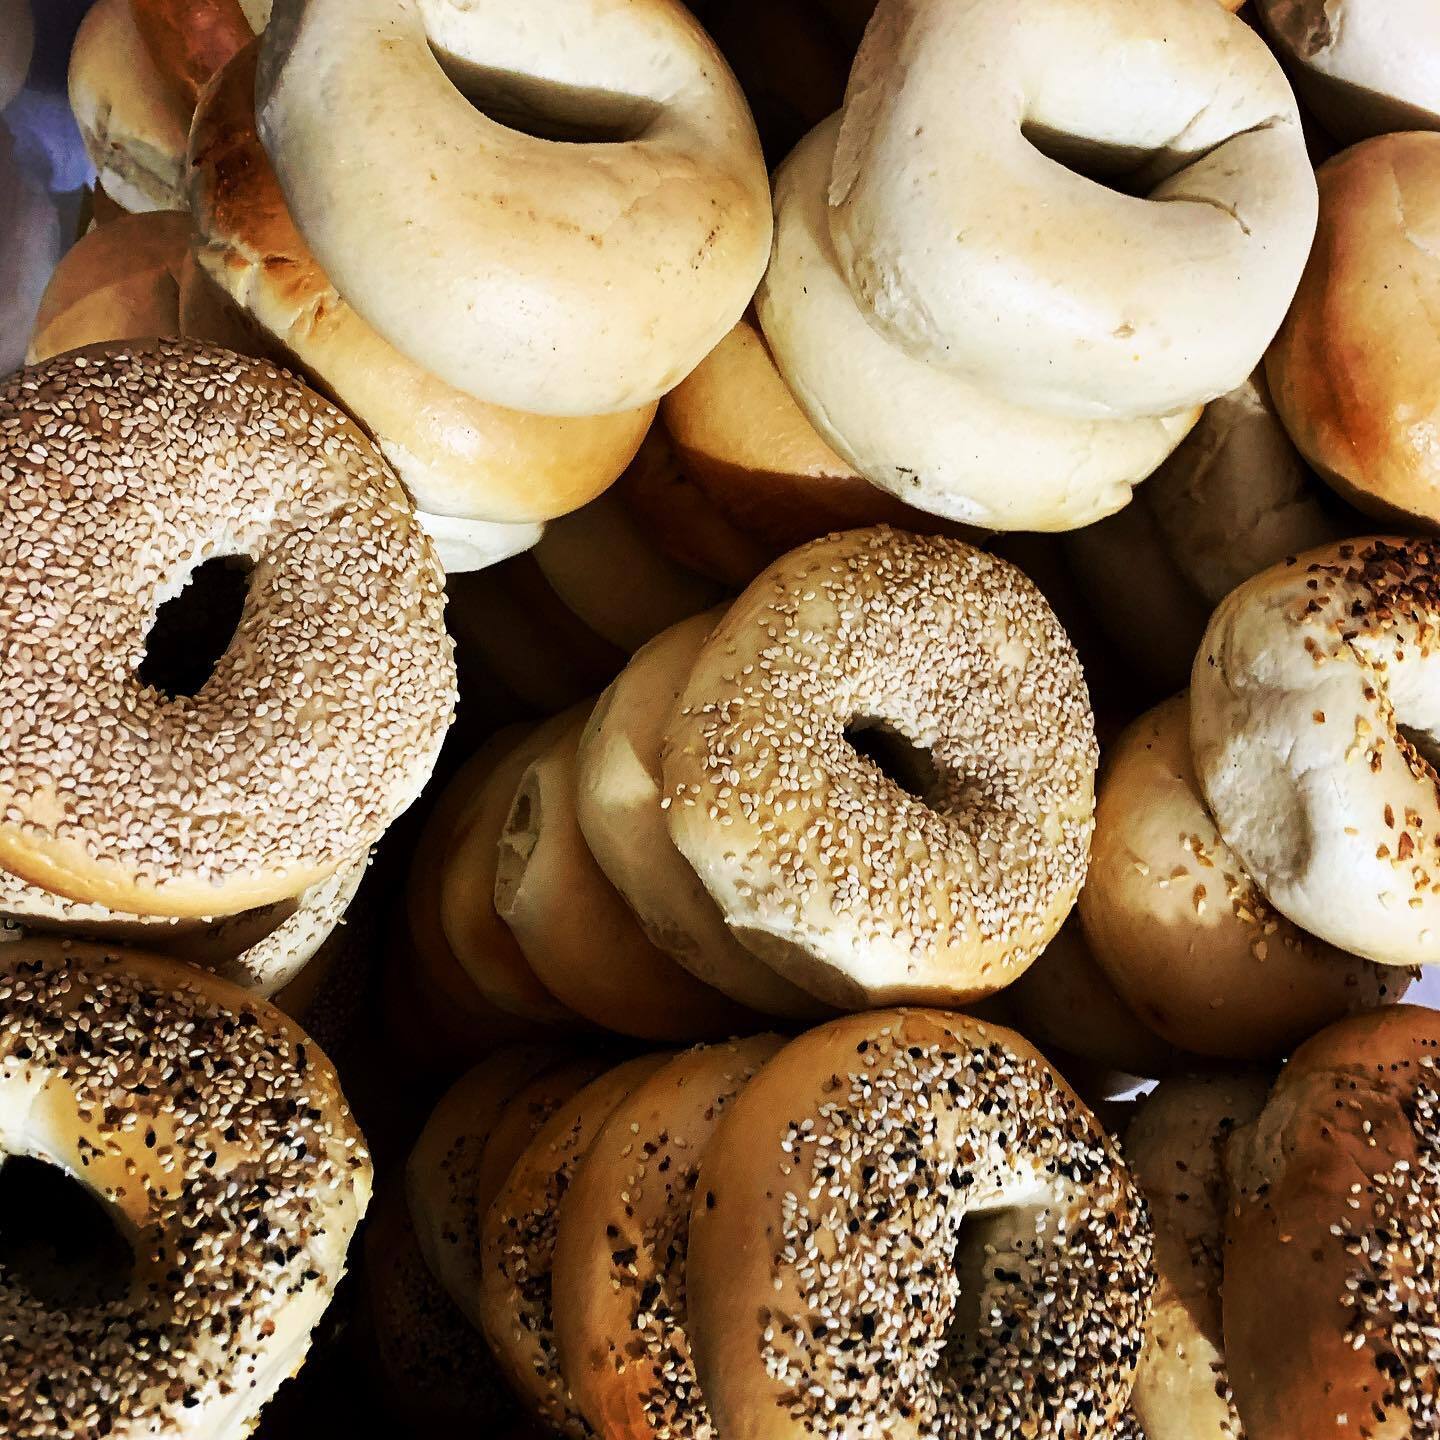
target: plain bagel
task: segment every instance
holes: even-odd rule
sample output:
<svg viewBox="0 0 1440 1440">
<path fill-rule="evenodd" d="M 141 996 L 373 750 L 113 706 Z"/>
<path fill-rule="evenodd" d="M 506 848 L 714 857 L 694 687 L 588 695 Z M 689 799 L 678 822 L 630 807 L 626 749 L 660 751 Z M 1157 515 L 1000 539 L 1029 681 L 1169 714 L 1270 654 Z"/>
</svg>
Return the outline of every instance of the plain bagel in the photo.
<svg viewBox="0 0 1440 1440">
<path fill-rule="evenodd" d="M 847 1008 L 912 999 L 952 1003 L 998 991 L 1030 963 L 1059 928 L 1083 880 L 1091 826 L 1096 748 L 1089 698 L 1074 649 L 1039 592 L 1014 566 L 960 542 L 876 528 L 829 537 L 794 551 L 761 574 L 727 612 L 701 651 L 669 725 L 663 763 L 669 833 L 716 902 L 733 934 L 782 974 L 817 996 Z"/>
<path fill-rule="evenodd" d="M 765 266 L 771 225 L 767 175 L 747 105 L 719 52 L 679 0 L 641 0 L 624 6 L 588 0 L 532 0 L 526 5 L 427 0 L 398 9 L 390 0 L 285 0 L 266 31 L 256 95 L 260 130 L 299 229 L 337 287 L 382 335 L 444 381 L 494 403 L 539 413 L 596 416 L 653 402 L 695 366 L 741 315 Z M 576 133 L 600 143 L 562 143 Z M 378 97 L 405 97 L 401 110 Z"/>
<path fill-rule="evenodd" d="M 1193 669 L 1190 705 L 1191 744 L 1200 785 L 1221 833 L 1272 905 L 1293 922 L 1337 946 L 1383 963 L 1413 965 L 1440 962 L 1440 790 L 1433 747 L 1440 732 L 1440 547 L 1433 541 L 1377 538 L 1337 543 L 1272 568 L 1231 593 L 1212 619 Z"/>
<path fill-rule="evenodd" d="M 962 376 L 1013 403 L 1063 415 L 1121 419 L 1178 413 L 1234 388 L 1254 369 L 1285 313 L 1314 234 L 1317 195 L 1294 97 L 1280 67 L 1257 35 L 1212 0 L 1028 0 L 1023 9 L 976 0 L 881 0 L 852 68 L 829 188 L 829 222 L 841 270 L 873 322 L 909 355 Z M 1115 192 L 1066 166 L 1116 167 L 1141 198 Z"/>
<path fill-rule="evenodd" d="M 981 528 L 1059 530 L 1075 528 L 1118 510 L 1129 501 L 1131 490 L 1165 458 L 1197 419 L 1198 406 L 1172 415 L 1125 420 L 1075 418 L 1020 408 L 963 377 L 914 358 L 874 327 L 846 284 L 832 243 L 826 200 L 839 122 L 836 115 L 810 133 L 775 174 L 775 239 L 772 260 L 756 297 L 757 315 L 776 362 L 791 391 L 820 435 L 856 472 L 913 507 Z"/>
</svg>

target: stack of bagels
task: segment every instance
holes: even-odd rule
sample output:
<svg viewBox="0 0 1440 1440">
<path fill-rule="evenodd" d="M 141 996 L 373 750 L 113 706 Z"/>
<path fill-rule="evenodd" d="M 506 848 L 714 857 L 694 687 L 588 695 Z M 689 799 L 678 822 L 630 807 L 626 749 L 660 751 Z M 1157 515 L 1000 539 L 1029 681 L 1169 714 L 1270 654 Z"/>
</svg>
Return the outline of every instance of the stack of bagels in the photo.
<svg viewBox="0 0 1440 1440">
<path fill-rule="evenodd" d="M 1440 1035 L 1425 971 L 1440 967 L 1440 259 L 1440 21 L 1414 0 L 92 0 L 71 37 L 47 7 L 0 0 L 0 112 L 67 52 L 69 106 L 94 179 L 70 243 L 32 206 L 34 157 L 0 133 L 0 1015 L 0 1431 L 19 1440 L 287 1440 L 383 1423 L 399 1437 L 481 1427 L 505 1440 L 1433 1440 L 1440 1430 Z"/>
</svg>

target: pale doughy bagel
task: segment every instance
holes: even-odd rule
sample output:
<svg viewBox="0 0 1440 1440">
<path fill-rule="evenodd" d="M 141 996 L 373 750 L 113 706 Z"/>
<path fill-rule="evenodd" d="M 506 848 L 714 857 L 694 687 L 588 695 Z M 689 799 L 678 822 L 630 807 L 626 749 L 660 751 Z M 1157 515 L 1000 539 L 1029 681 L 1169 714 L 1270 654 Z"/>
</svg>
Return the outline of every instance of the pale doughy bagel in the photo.
<svg viewBox="0 0 1440 1440">
<path fill-rule="evenodd" d="M 397 481 L 359 433 L 326 403 L 273 368 L 215 349 L 165 340 L 73 352 L 0 383 L 0 465 L 10 477 L 0 531 L 0 636 L 26 648 L 26 664 L 5 669 L 0 865 L 53 893 L 135 914 L 198 916 L 232 913 L 293 895 L 357 861 L 419 792 L 431 770 L 454 705 L 454 673 L 438 568 Z M 255 564 L 240 626 L 206 682 L 192 697 L 159 692 L 136 675 L 159 605 L 182 591 L 197 567 L 213 557 L 241 555 Z"/>
<path fill-rule="evenodd" d="M 1145 1100 L 1125 1132 L 1123 1153 L 1149 1206 L 1155 1233 L 1156 1288 L 1143 1352 L 1130 1402 L 1147 1440 L 1244 1440 L 1244 1431 L 1231 1396 L 1225 1357 L 1221 1307 L 1223 1229 L 1230 1199 L 1223 1152 L 1232 1132 L 1258 1116 L 1269 1091 L 1268 1080 L 1257 1073 L 1163 1080 Z"/>
<path fill-rule="evenodd" d="M 22 940 L 0 949 L 0 1155 L 32 1157 L 66 1171 L 100 1200 L 134 1250 L 134 1279 L 116 1298 L 54 1309 L 6 1277 L 0 1355 L 0 1410 L 11 1433 L 47 1440 L 104 1434 L 123 1440 L 154 1434 L 236 1440 L 250 1432 L 261 1408 L 306 1356 L 311 1334 L 343 1273 L 347 1245 L 370 1199 L 371 1162 L 329 1062 L 299 1028 L 263 1001 L 170 960 L 88 946 Z"/>
<path fill-rule="evenodd" d="M 1022 10 L 981 0 L 881 0 L 852 67 L 829 192 L 830 225 L 840 268 L 874 323 L 909 355 L 963 376 L 1012 403 L 1092 418 L 1137 418 L 1179 412 L 1235 388 L 1255 368 L 1286 311 L 1314 234 L 1317 195 L 1296 104 L 1282 70 L 1258 36 L 1211 0 L 1028 0 Z M 1143 199 L 1117 192 L 1067 168 L 1065 162 L 1121 173 Z"/>
<path fill-rule="evenodd" d="M 1384 517 L 1417 518 L 1432 528 L 1440 524 L 1440 469 L 1433 440 L 1440 408 L 1440 324 L 1435 319 L 1440 287 L 1440 134 L 1415 133 L 1382 136 L 1346 150 L 1320 168 L 1321 216 L 1314 247 L 1292 307 L 1267 357 L 1267 374 L 1277 408 L 1296 445 L 1329 483 L 1362 510 Z"/>
<path fill-rule="evenodd" d="M 716 1432 L 730 1440 L 856 1440 L 874 1432 L 876 1415 L 897 1440 L 920 1436 L 1055 1435 L 1106 1437 L 1126 1404 L 1143 1340 L 1151 1286 L 1149 1220 L 1110 1139 L 1055 1071 L 1018 1035 L 965 1017 L 931 1011 L 884 1011 L 831 1022 L 790 1043 L 740 1092 L 702 1158 L 693 1207 L 686 1272 L 689 1338 Z"/>
<path fill-rule="evenodd" d="M 303 970 L 341 920 L 359 888 L 368 864 L 368 855 L 292 898 L 221 919 L 194 920 L 126 915 L 52 894 L 0 871 L 0 922 L 27 933 L 91 940 L 113 945 L 129 944 L 203 968 L 240 987 L 273 997 Z"/>
<path fill-rule="evenodd" d="M 521 1154 L 556 1109 L 605 1070 L 602 1061 L 582 1058 L 563 1060 L 555 1049 L 532 1046 L 503 1049 L 485 1059 L 447 1091 L 430 1116 L 406 1163 L 405 1186 L 417 1238 L 430 1270 L 471 1325 L 482 1326 L 482 1231 L 488 1209 Z"/>
<path fill-rule="evenodd" d="M 818 431 L 839 455 L 874 484 L 925 511 L 984 528 L 1054 530 L 1072 529 L 1118 510 L 1129 501 L 1131 487 L 1155 469 L 1195 421 L 1196 408 L 1173 416 L 1127 420 L 1084 420 L 1018 408 L 957 375 L 911 357 L 872 326 L 846 285 L 831 243 L 826 196 L 839 119 L 833 116 L 802 141 L 775 178 L 776 234 L 772 261 L 755 299 L 761 325 L 784 379 Z"/>
<path fill-rule="evenodd" d="M 483 1271 L 480 1304 L 485 1335 L 499 1363 L 525 1404 L 547 1428 L 583 1440 L 591 1433 L 570 1394 L 559 1365 L 555 1341 L 552 1272 L 557 1227 L 572 1175 L 612 1111 L 630 1091 L 665 1063 L 666 1055 L 649 1055 L 623 1063 L 583 1088 L 553 1113 L 519 1157 L 485 1216 L 482 1238 Z"/>
<path fill-rule="evenodd" d="M 34 44 L 34 31 L 30 0 L 0 0 L 0 109 L 6 107 L 22 89 L 29 70 Z"/>
<path fill-rule="evenodd" d="M 531 523 L 515 524 L 458 518 L 417 508 L 415 517 L 433 543 L 440 562 L 447 574 L 484 569 L 535 548 L 544 533 L 544 525 Z"/>
<path fill-rule="evenodd" d="M 591 856 L 578 825 L 576 753 L 586 717 L 581 713 L 553 733 L 522 773 L 500 835 L 494 894 L 496 911 L 509 927 L 540 983 L 570 1010 L 608 1029 L 647 1039 L 691 1040 L 724 1035 L 747 1029 L 754 1016 L 696 978 L 649 942 L 631 911 Z"/>
<path fill-rule="evenodd" d="M 1291 1440 L 1300 1435 L 1349 1440 L 1414 1440 L 1434 1431 L 1440 1406 L 1440 1379 L 1434 1363 L 1434 1321 L 1440 1297 L 1433 1257 L 1440 1242 L 1436 1197 L 1440 1187 L 1440 1016 L 1431 1010 L 1403 1006 L 1339 1022 L 1300 1048 L 1288 1063 L 1259 1118 L 1232 1140 L 1228 1156 L 1234 1204 L 1226 1226 L 1223 1302 L 1225 1343 L 1236 1403 L 1249 1440 Z"/>
<path fill-rule="evenodd" d="M 90 160 L 98 173 L 98 183 L 117 204 L 129 212 L 185 209 L 184 160 L 191 108 L 164 82 L 136 27 L 128 0 L 96 0 L 78 30 L 69 63 L 68 86 L 70 103 Z"/>
<path fill-rule="evenodd" d="M 560 1212 L 552 1271 L 552 1294 L 557 1348 L 574 1403 L 598 1436 L 703 1440 L 715 1433 L 696 1378 L 687 1332 L 686 1259 L 692 1200 L 704 1153 L 724 1112 L 754 1074 L 782 1047 L 779 1037 L 764 1035 L 688 1051 L 645 1078 L 616 1106 L 575 1169 Z"/>
<path fill-rule="evenodd" d="M 822 1008 L 815 999 L 780 976 L 730 934 L 718 906 L 673 842 L 666 824 L 661 758 L 667 720 L 718 617 L 713 611 L 670 628 L 637 653 L 597 703 L 585 727 L 577 753 L 577 821 L 592 856 L 630 908 L 650 941 L 701 980 L 763 1014 L 794 1017 L 815 1016 Z"/>
<path fill-rule="evenodd" d="M 501 838 L 519 783 L 533 761 L 572 724 L 583 722 L 584 710 L 562 714 L 524 734 L 512 734 L 504 747 L 496 747 L 484 772 L 467 780 L 470 792 L 441 857 L 435 898 L 445 941 L 478 990 L 493 1005 L 511 1014 L 543 1023 L 578 1023 L 578 1016 L 544 987 L 511 930 L 495 909 L 495 888 Z"/>
<path fill-rule="evenodd" d="M 1308 934 L 1276 912 L 1218 830 L 1203 800 L 1191 756 L 1187 698 L 1181 694 L 1138 719 L 1109 751 L 1098 789 L 1089 873 L 1078 910 L 1094 957 L 1122 998 L 1142 1021 L 1177 1046 L 1202 1054 L 1239 1059 L 1279 1056 L 1327 1023 L 1353 1010 L 1399 1000 L 1410 982 L 1405 971 L 1364 961 Z"/>
<path fill-rule="evenodd" d="M 66 254 L 56 268 L 42 298 L 26 355 L 26 364 L 34 364 L 66 351 L 106 341 L 155 337 L 174 338 L 180 336 L 179 277 L 190 246 L 190 217 L 176 212 L 153 212 L 123 217 L 82 237 Z"/>
<path fill-rule="evenodd" d="M 999 990 L 1030 963 L 1059 928 L 1083 879 L 1091 826 L 1096 749 L 1088 697 L 1075 652 L 1040 594 L 1015 567 L 955 540 L 925 539 L 881 528 L 834 536 L 797 550 L 760 575 L 728 612 L 700 653 L 670 725 L 663 760 L 670 835 L 718 904 L 732 932 L 782 974 L 824 999 L 850 1008 L 900 999 L 966 1000 Z M 890 751 L 892 776 L 856 745 Z"/>
<path fill-rule="evenodd" d="M 575 512 L 551 522 L 535 550 L 535 562 L 558 597 L 597 635 L 630 654 L 667 628 L 714 605 L 721 597 L 720 586 L 673 562 L 647 540 L 622 503 L 607 492 Z"/>
<path fill-rule="evenodd" d="M 582 505 L 609 485 L 630 461 L 655 412 L 652 405 L 605 417 L 570 419 L 536 416 L 485 403 L 434 378 L 382 338 L 339 293 L 297 230 L 255 128 L 254 94 L 257 53 L 253 45 L 228 65 L 201 101 L 191 133 L 188 170 L 189 194 L 199 238 L 197 257 L 208 274 L 289 358 L 365 427 L 414 495 L 421 510 L 439 517 L 528 527 Z"/>
<path fill-rule="evenodd" d="M 1195 663 L 1190 701 L 1191 741 L 1198 780 L 1221 833 L 1272 905 L 1297 924 L 1340 947 L 1384 964 L 1440 962 L 1440 584 L 1440 547 L 1429 541 L 1366 539 L 1323 548 L 1265 572 L 1231 594 L 1215 613 Z"/>
<path fill-rule="evenodd" d="M 1273 44 L 1289 65 L 1303 99 L 1330 133 L 1346 143 L 1381 133 L 1440 129 L 1440 12 L 1422 0 L 1256 0 L 1256 9 Z"/>
<path fill-rule="evenodd" d="M 1036 960 L 1002 995 L 1011 1011 L 1013 1025 L 1051 1056 L 1060 1050 L 1114 1071 L 1145 1078 L 1172 1073 L 1180 1064 L 1183 1052 L 1145 1025 L 1123 1000 L 1095 959 L 1074 913 Z"/>
<path fill-rule="evenodd" d="M 521 10 L 495 0 L 423 0 L 397 10 L 391 0 L 287 0 L 266 32 L 256 93 L 262 135 L 299 228 L 335 285 L 381 334 L 443 381 L 497 404 L 545 414 L 593 415 L 631 409 L 659 398 L 700 361 L 743 312 L 765 267 L 771 227 L 767 176 L 748 108 L 722 57 L 679 0 L 645 0 L 623 5 L 584 0 L 532 0 Z M 525 130 L 598 138 L 582 146 L 539 138 Z"/>
<path fill-rule="evenodd" d="M 1170 693 L 1187 685 L 1192 660 L 1213 607 L 1235 586 L 1283 558 L 1364 528 L 1363 518 L 1343 507 L 1306 467 L 1277 417 L 1261 370 L 1241 386 L 1209 403 L 1194 428 L 1122 511 L 1064 538 L 1068 557 L 1111 641 L 1157 685 Z"/>
</svg>

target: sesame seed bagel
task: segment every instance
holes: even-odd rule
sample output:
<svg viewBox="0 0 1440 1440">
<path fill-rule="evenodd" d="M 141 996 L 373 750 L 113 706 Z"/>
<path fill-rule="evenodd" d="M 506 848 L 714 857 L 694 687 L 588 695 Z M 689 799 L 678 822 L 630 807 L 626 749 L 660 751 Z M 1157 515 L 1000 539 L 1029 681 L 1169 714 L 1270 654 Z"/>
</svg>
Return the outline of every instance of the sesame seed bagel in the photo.
<svg viewBox="0 0 1440 1440">
<path fill-rule="evenodd" d="M 1202 1054 L 1235 1059 L 1277 1058 L 1320 1028 L 1350 1012 L 1400 999 L 1410 982 L 1407 971 L 1366 961 L 1314 937 L 1275 910 L 1218 829 L 1203 801 L 1191 756 L 1187 697 L 1181 694 L 1141 716 L 1108 751 L 1099 786 L 1088 877 L 1079 899 L 1079 915 L 1094 958 L 1125 1003 L 1148 1025 L 1175 1045 Z"/>
<path fill-rule="evenodd" d="M 255 33 L 239 0 L 129 0 L 133 21 L 161 75 L 176 94 L 193 109 L 206 85 L 239 51 L 252 42 Z"/>
<path fill-rule="evenodd" d="M 179 277 L 190 246 L 189 216 L 172 211 L 126 215 L 81 237 L 56 266 L 42 298 L 26 354 L 26 364 L 38 363 L 62 352 L 105 341 L 152 337 L 180 336 Z"/>
<path fill-rule="evenodd" d="M 340 922 L 360 886 L 368 864 L 368 854 L 294 897 L 220 919 L 197 920 L 127 915 L 53 894 L 0 871 L 0 923 L 15 926 L 25 933 L 133 945 L 156 954 L 168 955 L 209 971 L 240 987 L 268 997 L 275 995 L 300 973 Z"/>
<path fill-rule="evenodd" d="M 8 105 L 23 87 L 32 59 L 34 43 L 34 25 L 29 0 L 0 0 L 0 110 Z"/>
<path fill-rule="evenodd" d="M 530 526 L 583 505 L 622 473 L 654 416 L 653 405 L 599 418 L 542 417 L 486 403 L 434 377 L 382 337 L 338 290 L 297 229 L 257 130 L 254 101 L 258 45 L 251 45 L 227 65 L 202 99 L 190 134 L 188 192 L 199 237 L 196 254 L 205 272 L 313 381 L 361 423 L 410 489 L 422 511 L 444 518 Z"/>
<path fill-rule="evenodd" d="M 1440 548 L 1430 541 L 1375 539 L 1337 543 L 1271 569 L 1231 593 L 1214 614 L 1194 666 L 1190 701 L 1191 745 L 1200 786 L 1221 833 L 1273 906 L 1292 921 L 1343 949 L 1389 964 L 1440 962 L 1440 787 L 1434 747 L 1440 742 Z"/>
<path fill-rule="evenodd" d="M 599 415 L 653 402 L 694 367 L 741 315 L 765 266 L 771 231 L 768 179 L 750 112 L 722 56 L 679 0 L 531 0 L 521 10 L 497 0 L 425 0 L 397 9 L 392 0 L 286 0 L 266 31 L 256 92 L 261 134 L 299 229 L 340 292 L 390 342 L 445 382 L 496 404 L 551 415 Z"/>
<path fill-rule="evenodd" d="M 1244 1431 L 1234 1407 L 1226 1364 L 1221 1311 L 1222 1243 L 1230 1192 L 1224 1162 L 1225 1144 L 1235 1129 L 1258 1116 L 1270 1089 L 1267 1078 L 1251 1071 L 1229 1075 L 1161 1080 L 1125 1131 L 1123 1154 L 1148 1205 L 1155 1233 L 1156 1288 L 1146 1338 L 1130 1403 L 1147 1440 L 1244 1440 Z"/>
<path fill-rule="evenodd" d="M 539 982 L 570 1010 L 607 1029 L 649 1040 L 691 1040 L 721 1036 L 752 1028 L 753 1014 L 701 981 L 650 943 L 628 906 L 597 865 L 584 840 L 577 818 L 577 750 L 586 715 L 578 714 L 551 737 L 522 773 L 500 835 L 494 894 L 496 911 L 511 930 Z"/>
<path fill-rule="evenodd" d="M 486 1213 L 482 1239 L 483 1270 L 480 1303 L 485 1336 L 505 1373 L 525 1404 L 546 1427 L 579 1440 L 592 1434 L 567 1388 L 556 1353 L 552 1270 L 559 1214 L 577 1165 L 588 1150 L 608 1116 L 628 1093 L 663 1064 L 667 1056 L 656 1054 L 630 1060 L 594 1080 L 560 1106 L 541 1127 L 519 1158 Z"/>
<path fill-rule="evenodd" d="M 19 941 L 0 949 L 0 1155 L 31 1157 L 62 1169 L 100 1199 L 134 1249 L 133 1273 L 120 1296 L 90 1306 L 50 1308 L 7 1278 L 0 1352 L 0 1419 L 7 1433 L 36 1440 L 165 1435 L 241 1440 L 277 1387 L 298 1367 L 344 1268 L 347 1245 L 370 1199 L 371 1163 L 328 1060 L 294 1024 L 267 1004 L 216 979 L 159 957 L 49 941 Z"/>
<path fill-rule="evenodd" d="M 1440 1367 L 1434 1321 L 1440 1297 L 1434 1260 L 1440 1240 L 1440 1077 L 1440 1018 L 1434 1011 L 1404 1006 L 1339 1021 L 1295 1052 L 1257 1120 L 1234 1136 L 1227 1155 L 1234 1203 L 1226 1225 L 1223 1303 L 1225 1342 L 1235 1400 L 1249 1440 L 1291 1440 L 1302 1434 L 1349 1440 L 1415 1440 L 1440 1426 Z"/>
<path fill-rule="evenodd" d="M 1315 230 L 1316 190 L 1295 100 L 1281 68 L 1258 35 L 1211 0 L 1028 0 L 1023 9 L 976 0 L 880 0 L 851 70 L 829 190 L 829 222 L 841 270 L 872 322 L 908 355 L 959 374 L 1015 404 L 1084 418 L 1135 418 L 1178 413 L 1235 388 L 1258 364 L 1293 295 Z M 1124 175 L 1127 195 L 1067 166 Z"/>
<path fill-rule="evenodd" d="M 1076 418 L 1021 408 L 963 377 L 913 357 L 875 328 L 845 282 L 832 239 L 827 197 L 840 122 L 837 114 L 805 137 L 775 174 L 775 249 L 755 301 L 762 330 L 784 379 L 816 430 L 841 458 L 873 484 L 923 511 L 986 529 L 1063 531 L 1089 523 L 1124 507 L 1132 488 L 1154 470 L 1195 422 L 1198 407 L 1171 415 L 1125 420 Z"/>
<path fill-rule="evenodd" d="M 598 1435 L 628 1440 L 654 1436 L 675 1440 L 708 1440 L 716 1434 L 698 1386 L 686 1331 L 686 1258 L 692 1199 L 703 1154 L 724 1112 L 754 1074 L 782 1047 L 779 1037 L 764 1035 L 697 1049 L 673 1059 L 642 1081 L 618 1104 L 575 1169 L 561 1209 L 552 1270 L 553 1310 L 562 1369 L 575 1404 Z"/>
<path fill-rule="evenodd" d="M 1423 0 L 1257 0 L 1256 9 L 1266 34 L 1289 66 L 1304 100 L 1330 134 L 1347 143 L 1369 136 L 1396 132 L 1440 129 L 1440 14 Z"/>
<path fill-rule="evenodd" d="M 762 573 L 725 615 L 699 655 L 669 726 L 663 765 L 670 835 L 718 904 L 732 933 L 782 974 L 823 999 L 851 1008 L 903 999 L 954 1002 L 999 990 L 1030 963 L 1059 928 L 1085 875 L 1097 753 L 1088 696 L 1076 654 L 1043 597 L 1014 566 L 960 542 L 876 528 L 832 536 L 797 550 Z M 898 749 L 891 775 L 856 745 Z"/>
<path fill-rule="evenodd" d="M 97 172 L 97 183 L 123 211 L 185 210 L 183 169 L 191 106 L 173 91 L 157 68 L 135 24 L 129 0 L 96 0 L 82 20 L 71 52 L 68 74 L 68 98 L 88 155 Z"/>
<path fill-rule="evenodd" d="M 292 896 L 357 861 L 419 792 L 431 770 L 454 705 L 454 673 L 439 568 L 396 479 L 356 429 L 325 402 L 271 366 L 186 342 L 149 341 L 73 352 L 0 382 L 0 462 L 9 501 L 0 520 L 0 638 L 26 647 L 26 663 L 5 669 L 0 778 L 0 866 L 43 889 L 126 913 L 189 916 L 233 913 Z M 159 605 L 182 591 L 196 567 L 215 556 L 247 556 L 254 566 L 237 634 L 195 695 L 171 697 L 141 682 L 136 673 Z"/>
<path fill-rule="evenodd" d="M 406 1163 L 405 1184 L 416 1235 L 431 1271 L 473 1326 L 481 1327 L 482 1233 L 487 1210 L 521 1154 L 553 1112 L 606 1068 L 599 1060 L 578 1058 L 563 1061 L 555 1049 L 543 1046 L 509 1047 L 487 1057 L 446 1092 L 431 1114 Z"/>
<path fill-rule="evenodd" d="M 491 763 L 468 780 L 469 794 L 438 865 L 437 911 L 446 943 L 482 995 L 492 1004 L 510 1014 L 543 1023 L 580 1023 L 578 1015 L 547 990 L 531 967 L 515 935 L 496 910 L 495 891 L 501 837 L 521 779 L 533 761 L 572 724 L 583 720 L 583 710 L 565 712 L 525 733 L 510 732 L 507 742 L 487 746 Z"/>
<path fill-rule="evenodd" d="M 688 1326 L 700 1382 L 718 1433 L 730 1440 L 838 1440 L 874 1434 L 878 1415 L 892 1437 L 996 1435 L 1108 1437 L 1129 1396 L 1150 1299 L 1150 1231 L 1144 1207 L 1104 1130 L 1038 1052 L 1016 1034 L 961 1016 L 931 1011 L 884 1011 L 833 1021 L 795 1040 L 763 1068 L 730 1107 L 702 1158 L 691 1223 L 687 1277 Z"/>
<path fill-rule="evenodd" d="M 583 731 L 577 753 L 577 817 L 584 840 L 599 867 L 629 906 L 649 941 L 705 983 L 763 1014 L 792 1017 L 816 1016 L 823 1008 L 814 998 L 783 978 L 732 936 L 717 905 L 672 840 L 666 823 L 661 758 L 666 724 L 703 645 L 719 617 L 709 611 L 670 628 L 637 653 L 596 704 Z"/>
</svg>

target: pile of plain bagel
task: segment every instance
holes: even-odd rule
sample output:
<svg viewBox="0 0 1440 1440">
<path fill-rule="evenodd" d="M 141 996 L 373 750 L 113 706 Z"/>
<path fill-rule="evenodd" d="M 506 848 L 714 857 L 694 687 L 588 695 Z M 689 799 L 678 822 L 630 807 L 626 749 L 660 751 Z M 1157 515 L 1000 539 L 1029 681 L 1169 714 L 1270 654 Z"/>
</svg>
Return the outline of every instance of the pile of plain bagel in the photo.
<svg viewBox="0 0 1440 1440">
<path fill-rule="evenodd" d="M 42 3 L 0 0 L 0 358 L 17 324 L 27 351 L 0 387 L 0 1433 L 15 1440 L 288 1440 L 347 1431 L 589 1440 L 1440 1440 L 1440 1013 L 1423 1003 L 1440 943 L 1440 14 L 1429 0 L 195 0 L 93 0 L 69 43 L 68 100 L 95 178 L 62 256 L 3 120 L 61 23 Z"/>
</svg>

